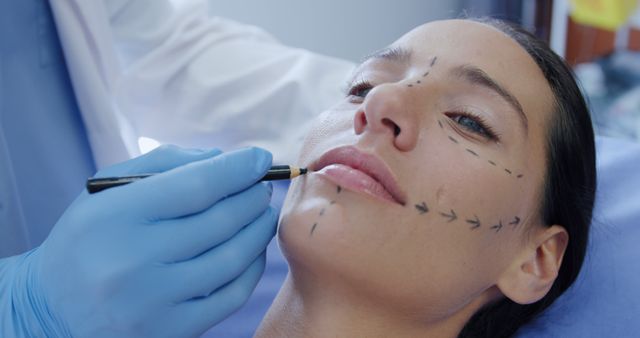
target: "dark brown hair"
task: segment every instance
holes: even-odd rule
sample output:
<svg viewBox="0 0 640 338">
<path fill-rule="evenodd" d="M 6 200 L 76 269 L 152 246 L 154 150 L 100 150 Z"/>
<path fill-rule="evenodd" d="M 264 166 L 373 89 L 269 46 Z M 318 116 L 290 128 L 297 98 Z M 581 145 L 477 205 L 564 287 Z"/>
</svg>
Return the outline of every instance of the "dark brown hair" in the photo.
<svg viewBox="0 0 640 338">
<path fill-rule="evenodd" d="M 505 298 L 489 304 L 479 310 L 464 327 L 458 337 L 488 337 L 495 338 L 512 336 L 524 325 L 546 309 L 576 280 L 584 260 L 588 239 L 596 188 L 595 145 L 593 129 L 587 105 L 571 70 L 561 58 L 551 50 L 547 44 L 517 25 L 491 18 L 470 19 L 489 25 L 501 31 L 520 44 L 538 65 L 545 77 L 554 95 L 553 111 L 548 124 L 546 159 L 546 173 L 540 212 L 545 225 L 550 226 L 556 224 L 563 226 L 569 234 L 569 241 L 558 276 L 549 292 L 540 300 L 532 304 L 522 305 Z"/>
</svg>

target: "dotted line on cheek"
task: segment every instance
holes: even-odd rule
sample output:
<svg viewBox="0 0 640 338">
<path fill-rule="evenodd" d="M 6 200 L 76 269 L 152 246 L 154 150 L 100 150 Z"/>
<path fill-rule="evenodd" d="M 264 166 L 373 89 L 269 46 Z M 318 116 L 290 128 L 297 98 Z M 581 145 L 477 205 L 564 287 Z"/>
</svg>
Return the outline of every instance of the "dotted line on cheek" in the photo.
<svg viewBox="0 0 640 338">
<path fill-rule="evenodd" d="M 481 228 L 484 223 L 480 219 L 475 213 L 472 218 L 460 217 L 453 208 L 448 211 L 439 211 L 437 215 L 442 218 L 445 223 L 462 222 L 468 225 L 470 230 L 475 230 Z M 417 211 L 419 215 L 428 215 L 431 211 L 424 200 L 419 203 L 414 205 L 415 210 Z M 497 233 L 503 229 L 505 223 L 500 219 L 487 228 Z M 521 222 L 520 216 L 514 216 L 513 221 L 507 223 L 514 228 Z"/>
<path fill-rule="evenodd" d="M 473 156 L 478 158 L 482 158 L 477 152 L 469 148 L 464 148 L 466 152 Z M 450 135 L 447 135 L 448 139 L 452 142 L 456 144 L 460 145 L 460 143 L 457 139 Z M 513 172 L 511 169 L 507 168 L 503 168 L 504 172 L 508 175 L 513 176 Z M 488 163 L 493 166 L 498 167 L 497 163 L 495 161 L 486 159 Z M 442 130 L 443 129 L 444 129 L 442 121 L 438 120 L 438 124 Z M 518 174 L 514 176 L 519 179 L 523 177 L 523 174 Z"/>
</svg>

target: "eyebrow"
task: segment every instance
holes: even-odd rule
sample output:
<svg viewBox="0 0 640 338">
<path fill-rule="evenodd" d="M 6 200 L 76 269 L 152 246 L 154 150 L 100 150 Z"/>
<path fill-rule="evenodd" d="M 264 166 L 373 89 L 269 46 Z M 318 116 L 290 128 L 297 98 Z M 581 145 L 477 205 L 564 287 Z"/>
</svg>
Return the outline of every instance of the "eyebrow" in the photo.
<svg viewBox="0 0 640 338">
<path fill-rule="evenodd" d="M 520 103 L 510 92 L 500 85 L 485 72 L 476 66 L 465 64 L 466 65 L 461 65 L 454 68 L 450 71 L 453 75 L 464 79 L 474 85 L 479 85 L 494 91 L 503 98 L 506 102 L 510 104 L 514 110 L 518 113 L 519 118 L 526 133 L 528 130 L 528 119 L 524 112 Z"/>
<path fill-rule="evenodd" d="M 410 50 L 399 47 L 387 47 L 382 49 L 364 57 L 361 62 L 362 64 L 369 60 L 376 59 L 381 59 L 394 62 L 403 63 L 409 63 L 411 59 L 412 54 Z"/>
<path fill-rule="evenodd" d="M 465 64 L 453 68 L 450 72 L 455 76 L 463 78 L 472 84 L 482 86 L 494 91 L 506 101 L 517 113 L 524 131 L 528 133 L 528 119 L 521 105 L 514 95 L 507 90 L 480 68 L 469 64 Z M 359 66 L 356 70 L 362 66 L 365 62 L 374 59 L 381 59 L 398 63 L 410 63 L 413 51 L 400 47 L 386 47 L 363 58 Z"/>
</svg>

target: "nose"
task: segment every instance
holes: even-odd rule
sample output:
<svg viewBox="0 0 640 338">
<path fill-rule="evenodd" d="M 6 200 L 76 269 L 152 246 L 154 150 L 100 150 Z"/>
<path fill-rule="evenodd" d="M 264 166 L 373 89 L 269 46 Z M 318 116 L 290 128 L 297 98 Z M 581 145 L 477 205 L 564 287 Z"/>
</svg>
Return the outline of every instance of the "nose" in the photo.
<svg viewBox="0 0 640 338">
<path fill-rule="evenodd" d="M 375 87 L 369 92 L 360 108 L 356 113 L 354 119 L 354 130 L 357 135 L 365 133 L 375 133 L 377 137 L 381 137 L 388 138 L 394 145 L 398 149 L 402 151 L 408 151 L 415 148 L 419 134 L 419 118 L 412 106 L 412 101 L 416 101 L 401 84 L 384 84 Z"/>
</svg>

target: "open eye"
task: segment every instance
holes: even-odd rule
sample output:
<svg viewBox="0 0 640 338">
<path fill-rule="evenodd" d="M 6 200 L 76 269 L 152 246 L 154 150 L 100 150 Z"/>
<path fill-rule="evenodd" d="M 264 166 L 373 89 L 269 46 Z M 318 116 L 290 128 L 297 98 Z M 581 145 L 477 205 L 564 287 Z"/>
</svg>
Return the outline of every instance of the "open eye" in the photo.
<svg viewBox="0 0 640 338">
<path fill-rule="evenodd" d="M 498 136 L 493 130 L 484 120 L 483 118 L 473 113 L 469 112 L 453 112 L 446 115 L 455 122 L 463 128 L 471 132 L 481 136 L 486 139 L 495 141 L 499 140 Z"/>
<path fill-rule="evenodd" d="M 370 91 L 374 86 L 369 83 L 370 82 L 362 81 L 351 85 L 348 91 L 348 96 L 357 97 L 363 99 L 365 98 Z"/>
</svg>

